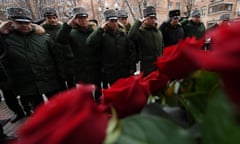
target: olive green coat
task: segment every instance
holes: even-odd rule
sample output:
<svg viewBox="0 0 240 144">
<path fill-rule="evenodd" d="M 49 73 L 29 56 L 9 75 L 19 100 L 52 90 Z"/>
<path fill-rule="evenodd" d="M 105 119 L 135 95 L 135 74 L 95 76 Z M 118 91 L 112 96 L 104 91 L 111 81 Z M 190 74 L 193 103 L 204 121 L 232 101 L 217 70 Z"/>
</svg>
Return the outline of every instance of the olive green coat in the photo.
<svg viewBox="0 0 240 144">
<path fill-rule="evenodd" d="M 38 26 L 38 27 L 31 32 L 27 34 L 23 34 L 17 31 L 11 31 L 8 35 L 4 36 L 5 38 L 5 43 L 7 46 L 7 53 L 5 57 L 1 61 L 4 66 L 13 86 L 14 90 L 17 95 L 39 95 L 43 93 L 47 93 L 59 90 L 62 88 L 59 78 L 58 70 L 57 65 L 58 57 L 57 59 L 58 52 L 54 44 L 54 42 L 49 36 L 44 34 L 44 30 Z"/>
<path fill-rule="evenodd" d="M 136 20 L 129 32 L 128 34 L 128 38 L 132 40 L 135 44 L 137 49 L 137 54 L 138 60 L 142 61 L 141 62 L 141 66 L 140 70 L 144 72 L 144 75 L 146 75 L 155 70 L 156 68 L 153 63 L 158 59 L 156 58 L 162 55 L 163 43 L 163 39 L 161 31 L 156 27 L 148 27 L 144 25 L 138 20 Z"/>
<path fill-rule="evenodd" d="M 198 23 L 194 23 L 192 20 L 184 20 L 180 22 L 183 27 L 184 31 L 185 38 L 188 37 L 196 37 L 198 39 L 202 38 L 204 36 L 205 32 L 205 27 L 203 23 L 202 22 Z"/>
<path fill-rule="evenodd" d="M 80 82 L 87 83 L 92 83 L 96 84 L 100 78 L 99 79 L 100 71 L 99 62 L 96 49 L 88 46 L 87 47 L 86 40 L 93 31 L 93 28 L 89 26 L 87 29 L 80 27 L 73 28 L 64 23 L 57 35 L 57 42 L 64 44 L 69 44 L 71 47 L 74 56 L 75 66 L 75 72 L 74 74 L 76 83 Z"/>
<path fill-rule="evenodd" d="M 131 70 L 135 71 L 135 59 L 134 52 L 135 54 L 134 48 L 131 44 L 127 37 L 126 33 L 119 28 L 115 33 L 111 30 L 104 31 L 102 28 L 99 28 L 91 34 L 87 40 L 87 44 L 91 47 L 97 49 L 99 53 L 99 59 L 101 63 L 102 81 L 103 81 L 110 84 L 114 82 L 118 79 L 120 78 L 129 76 Z"/>
</svg>

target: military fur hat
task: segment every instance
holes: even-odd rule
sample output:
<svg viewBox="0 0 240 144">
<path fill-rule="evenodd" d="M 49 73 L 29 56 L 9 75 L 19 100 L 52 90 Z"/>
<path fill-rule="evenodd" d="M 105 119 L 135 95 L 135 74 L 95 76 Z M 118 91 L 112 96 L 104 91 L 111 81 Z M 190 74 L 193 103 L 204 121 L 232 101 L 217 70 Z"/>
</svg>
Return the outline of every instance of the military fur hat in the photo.
<svg viewBox="0 0 240 144">
<path fill-rule="evenodd" d="M 156 17 L 156 11 L 155 7 L 151 6 L 147 6 L 143 11 L 144 18 L 145 17 L 152 16 Z"/>
<path fill-rule="evenodd" d="M 31 22 L 32 20 L 32 16 L 29 10 L 24 8 L 16 7 L 11 7 L 6 9 L 7 11 L 7 18 L 11 20 L 12 20 L 19 22 Z"/>
<path fill-rule="evenodd" d="M 221 15 L 219 19 L 222 21 L 225 20 L 227 21 L 230 20 L 230 14 L 225 14 Z"/>
<path fill-rule="evenodd" d="M 200 10 L 196 9 L 194 9 L 191 13 L 191 17 L 196 17 L 196 16 L 200 17 L 201 15 Z"/>
<path fill-rule="evenodd" d="M 118 17 L 119 18 L 128 18 L 128 12 L 125 10 L 119 10 L 117 11 Z"/>
<path fill-rule="evenodd" d="M 103 12 L 105 13 L 103 13 L 106 21 L 109 20 L 115 19 L 115 20 L 119 19 L 117 18 L 117 14 L 116 10 L 112 9 L 108 9 Z"/>
<path fill-rule="evenodd" d="M 57 11 L 53 8 L 47 7 L 42 9 L 42 13 L 44 17 L 49 16 L 57 16 Z"/>
<path fill-rule="evenodd" d="M 169 11 L 169 18 L 178 17 L 180 17 L 180 10 L 178 9 L 174 10 Z"/>
<path fill-rule="evenodd" d="M 75 16 L 80 15 L 78 16 L 88 17 L 88 14 L 86 9 L 82 7 L 76 7 L 74 8 L 73 8 L 71 12 L 71 16 Z"/>
</svg>

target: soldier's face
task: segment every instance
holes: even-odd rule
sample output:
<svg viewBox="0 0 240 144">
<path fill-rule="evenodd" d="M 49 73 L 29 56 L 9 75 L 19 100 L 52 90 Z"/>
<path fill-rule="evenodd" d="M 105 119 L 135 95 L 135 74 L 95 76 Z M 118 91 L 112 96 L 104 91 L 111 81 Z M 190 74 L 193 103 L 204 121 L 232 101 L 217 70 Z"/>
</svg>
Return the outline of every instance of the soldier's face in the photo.
<svg viewBox="0 0 240 144">
<path fill-rule="evenodd" d="M 192 21 L 196 23 L 200 23 L 201 21 L 200 16 L 194 16 L 193 18 L 192 16 Z"/>
<path fill-rule="evenodd" d="M 15 21 L 13 24 L 15 29 L 19 31 L 20 32 L 24 33 L 28 33 L 32 31 L 32 27 L 30 22 L 19 22 Z"/>
<path fill-rule="evenodd" d="M 118 28 L 118 21 L 115 19 L 110 19 L 112 20 L 108 20 L 108 27 L 113 30 L 117 30 Z"/>
<path fill-rule="evenodd" d="M 76 16 L 77 24 L 82 27 L 88 27 L 88 17 L 86 16 Z"/>
<path fill-rule="evenodd" d="M 154 16 L 150 16 L 148 17 L 144 20 L 144 23 L 149 26 L 155 26 L 156 22 L 156 17 Z"/>
<path fill-rule="evenodd" d="M 46 16 L 46 23 L 50 25 L 57 25 L 58 24 L 58 20 L 57 16 Z"/>
<path fill-rule="evenodd" d="M 179 18 L 178 17 L 175 17 L 171 18 L 171 24 L 174 26 L 178 24 L 179 22 Z"/>
<path fill-rule="evenodd" d="M 127 17 L 121 17 L 119 18 L 118 19 L 118 20 L 121 24 L 126 25 L 127 25 L 128 21 L 127 23 Z"/>
</svg>

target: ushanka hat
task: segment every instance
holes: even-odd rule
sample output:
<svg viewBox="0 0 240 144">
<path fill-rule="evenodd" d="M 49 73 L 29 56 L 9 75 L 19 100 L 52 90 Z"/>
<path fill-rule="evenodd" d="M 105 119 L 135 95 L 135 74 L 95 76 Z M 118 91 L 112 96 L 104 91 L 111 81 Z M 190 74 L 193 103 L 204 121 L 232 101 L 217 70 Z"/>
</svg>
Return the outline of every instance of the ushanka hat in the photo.
<svg viewBox="0 0 240 144">
<path fill-rule="evenodd" d="M 87 10 L 85 8 L 81 7 L 76 7 L 72 9 L 71 16 L 78 16 L 87 17 L 88 15 Z"/>
<path fill-rule="evenodd" d="M 180 17 L 180 10 L 178 9 L 174 10 L 169 11 L 169 18 L 178 17 Z"/>
<path fill-rule="evenodd" d="M 128 18 L 128 12 L 125 10 L 119 10 L 117 11 L 118 17 L 119 18 Z"/>
<path fill-rule="evenodd" d="M 224 21 L 222 20 L 224 20 L 228 21 L 230 18 L 230 14 L 224 14 L 220 16 L 220 20 Z"/>
<path fill-rule="evenodd" d="M 152 16 L 156 17 L 156 11 L 155 7 L 151 6 L 146 7 L 143 11 L 144 18 L 145 17 Z"/>
<path fill-rule="evenodd" d="M 108 9 L 103 12 L 105 13 L 103 13 L 106 21 L 109 20 L 113 20 L 111 19 L 117 20 L 118 19 L 116 10 L 112 9 Z"/>
<path fill-rule="evenodd" d="M 57 11 L 53 8 L 47 7 L 42 9 L 42 13 L 44 17 L 49 16 L 57 16 Z"/>
<path fill-rule="evenodd" d="M 19 22 L 30 22 L 32 21 L 32 17 L 31 13 L 28 9 L 17 7 L 11 7 L 6 9 L 7 11 L 7 18 L 11 20 L 13 20 Z"/>
<path fill-rule="evenodd" d="M 200 10 L 196 9 L 194 9 L 191 13 L 191 17 L 200 17 L 201 15 Z"/>
</svg>

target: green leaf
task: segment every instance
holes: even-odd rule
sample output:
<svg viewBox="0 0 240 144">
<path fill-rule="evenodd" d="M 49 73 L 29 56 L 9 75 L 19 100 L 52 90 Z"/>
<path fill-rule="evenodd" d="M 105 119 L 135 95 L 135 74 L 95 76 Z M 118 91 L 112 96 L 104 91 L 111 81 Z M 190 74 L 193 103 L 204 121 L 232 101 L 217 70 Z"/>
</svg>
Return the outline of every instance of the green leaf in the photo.
<svg viewBox="0 0 240 144">
<path fill-rule="evenodd" d="M 111 106 L 112 116 L 112 117 L 109 122 L 107 129 L 107 134 L 105 139 L 103 143 L 106 144 L 113 144 L 118 138 L 120 134 L 121 128 L 120 130 L 119 123 L 119 119 L 118 121 L 116 110 L 112 107 Z"/>
<path fill-rule="evenodd" d="M 116 143 L 119 144 L 172 144 L 194 144 L 194 140 L 193 139 L 188 132 L 178 126 L 174 123 L 163 118 L 154 116 L 138 115 L 134 115 L 136 116 L 127 117 L 127 118 L 120 121 L 120 124 L 122 129 L 121 134 L 119 138 Z"/>
<path fill-rule="evenodd" d="M 211 91 L 214 86 L 219 82 L 219 78 L 217 74 L 213 72 L 204 71 L 200 70 L 202 71 L 198 71 L 194 73 L 192 77 L 195 79 L 195 87 L 196 91 L 203 91 L 207 92 Z"/>
<path fill-rule="evenodd" d="M 203 144 L 239 144 L 240 142 L 240 138 L 239 140 L 240 134 L 240 124 L 235 121 L 233 107 L 232 109 L 231 105 L 224 94 L 224 93 L 221 89 L 217 89 L 219 90 L 215 91 L 214 96 L 209 102 L 209 103 L 202 127 L 202 140 Z"/>
<path fill-rule="evenodd" d="M 179 100 L 180 102 L 188 112 L 194 119 L 197 123 L 201 123 L 203 120 L 203 116 L 205 113 L 205 111 L 207 103 L 207 94 L 202 92 L 196 92 L 194 93 L 190 93 L 184 94 L 179 97 Z"/>
<path fill-rule="evenodd" d="M 184 106 L 197 123 L 201 123 L 203 121 L 203 117 L 206 111 L 206 106 L 207 108 L 209 98 L 213 96 L 212 95 L 211 93 L 219 84 L 219 78 L 217 74 L 212 72 L 202 71 L 198 71 L 194 73 L 189 77 L 183 81 L 182 85 L 182 89 L 183 89 L 186 91 L 180 95 L 179 98 L 180 103 Z"/>
</svg>

